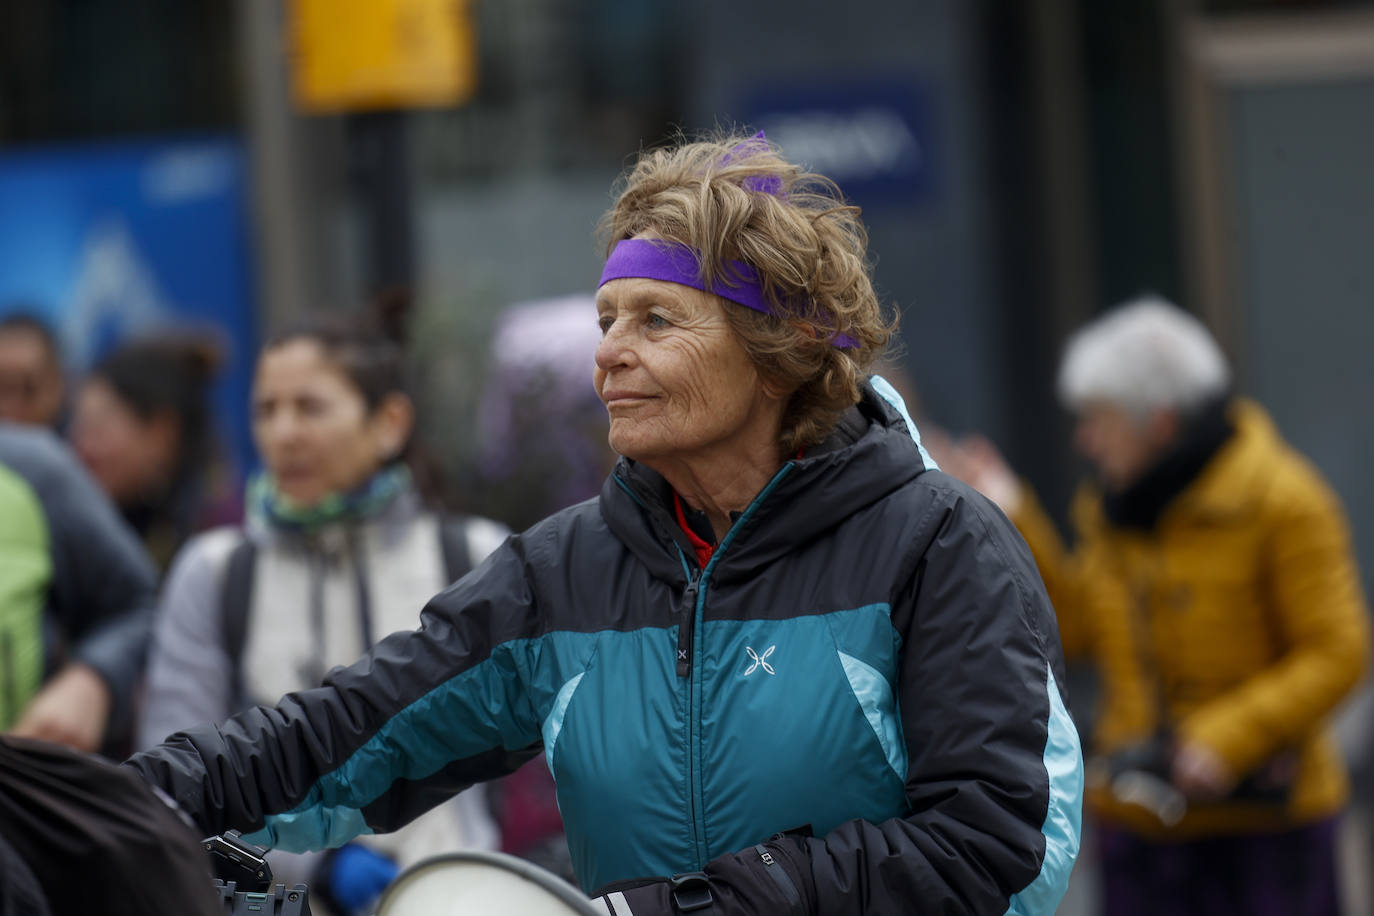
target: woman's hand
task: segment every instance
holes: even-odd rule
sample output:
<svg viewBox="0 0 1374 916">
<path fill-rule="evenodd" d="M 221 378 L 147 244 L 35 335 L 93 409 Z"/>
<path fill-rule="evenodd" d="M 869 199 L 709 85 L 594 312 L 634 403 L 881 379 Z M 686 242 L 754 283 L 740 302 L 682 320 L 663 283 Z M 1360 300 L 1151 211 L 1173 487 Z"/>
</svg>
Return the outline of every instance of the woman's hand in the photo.
<svg viewBox="0 0 1374 916">
<path fill-rule="evenodd" d="M 64 668 L 45 685 L 30 703 L 11 733 L 17 736 L 49 741 L 89 753 L 98 751 L 103 741 L 112 703 L 111 693 L 103 677 L 86 664 L 74 663 Z"/>
<path fill-rule="evenodd" d="M 947 439 L 939 440 L 935 457 L 945 472 L 957 477 L 976 489 L 995 503 L 1009 516 L 1014 515 L 1022 501 L 1022 483 L 999 450 L 985 437 L 975 434 L 964 437 L 956 442 Z"/>
<path fill-rule="evenodd" d="M 1235 778 L 1222 758 L 1209 748 L 1196 742 L 1188 742 L 1179 747 L 1174 754 L 1171 767 L 1171 780 L 1192 801 L 1205 802 L 1216 801 L 1226 796 L 1235 785 Z"/>
</svg>

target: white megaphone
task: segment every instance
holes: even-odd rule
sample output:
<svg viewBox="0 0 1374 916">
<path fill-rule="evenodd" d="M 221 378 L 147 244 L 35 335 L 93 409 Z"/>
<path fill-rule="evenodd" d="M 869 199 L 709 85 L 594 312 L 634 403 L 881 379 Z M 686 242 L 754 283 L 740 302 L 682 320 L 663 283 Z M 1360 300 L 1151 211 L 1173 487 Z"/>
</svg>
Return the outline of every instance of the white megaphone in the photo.
<svg viewBox="0 0 1374 916">
<path fill-rule="evenodd" d="M 577 889 L 544 868 L 507 854 L 489 851 L 471 850 L 445 854 L 426 859 L 407 868 L 391 883 L 378 901 L 376 916 L 484 916 L 488 914 L 515 914 L 530 916 L 605 916 L 605 910 L 599 910 Z"/>
</svg>

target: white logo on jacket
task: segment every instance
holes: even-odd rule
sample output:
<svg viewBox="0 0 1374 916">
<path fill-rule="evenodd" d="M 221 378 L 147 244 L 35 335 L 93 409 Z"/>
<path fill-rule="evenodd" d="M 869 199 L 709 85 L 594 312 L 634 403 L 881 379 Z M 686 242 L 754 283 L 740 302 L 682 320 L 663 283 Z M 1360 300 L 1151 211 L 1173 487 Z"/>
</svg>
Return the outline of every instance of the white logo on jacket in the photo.
<svg viewBox="0 0 1374 916">
<path fill-rule="evenodd" d="M 752 662 L 744 672 L 744 676 L 748 676 L 753 673 L 756 669 L 761 668 L 769 675 L 775 675 L 775 670 L 766 660 L 774 653 L 776 646 L 771 645 L 760 655 L 751 647 L 746 646 L 746 652 Z"/>
</svg>

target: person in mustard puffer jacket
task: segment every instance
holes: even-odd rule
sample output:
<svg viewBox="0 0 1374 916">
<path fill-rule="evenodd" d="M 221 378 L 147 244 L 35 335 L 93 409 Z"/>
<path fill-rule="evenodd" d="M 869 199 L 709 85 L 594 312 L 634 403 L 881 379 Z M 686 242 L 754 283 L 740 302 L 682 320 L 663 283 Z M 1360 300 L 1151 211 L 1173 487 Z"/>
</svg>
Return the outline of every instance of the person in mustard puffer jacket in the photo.
<svg viewBox="0 0 1374 916">
<path fill-rule="evenodd" d="M 1163 300 L 1145 297 L 1108 313 L 1079 331 L 1067 348 L 1059 378 L 1061 398 L 1076 416 L 1075 446 L 1097 470 L 1097 480 L 1081 487 L 1071 511 L 1078 542 L 1069 552 L 1033 494 L 985 439 L 969 439 L 939 459 L 1000 504 L 1031 547 L 1058 615 L 1066 656 L 1090 656 L 1101 679 L 1088 801 L 1099 822 L 1106 913 L 1337 913 L 1335 827 L 1349 794 L 1346 770 L 1328 727 L 1329 716 L 1362 677 L 1368 653 L 1367 614 L 1344 512 L 1338 498 L 1313 466 L 1281 438 L 1262 407 L 1230 394 L 1229 369 L 1215 341 L 1198 320 Z"/>
</svg>

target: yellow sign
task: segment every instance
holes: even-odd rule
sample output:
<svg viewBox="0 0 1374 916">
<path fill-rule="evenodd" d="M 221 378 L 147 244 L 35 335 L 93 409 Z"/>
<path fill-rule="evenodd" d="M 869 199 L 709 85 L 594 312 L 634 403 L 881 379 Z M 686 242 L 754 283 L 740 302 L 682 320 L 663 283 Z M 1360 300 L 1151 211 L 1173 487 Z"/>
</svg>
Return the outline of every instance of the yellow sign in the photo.
<svg viewBox="0 0 1374 916">
<path fill-rule="evenodd" d="M 467 0 L 290 0 L 293 95 L 299 108 L 317 113 L 412 107 L 454 106 L 470 99 L 476 88 L 476 41 Z"/>
</svg>

